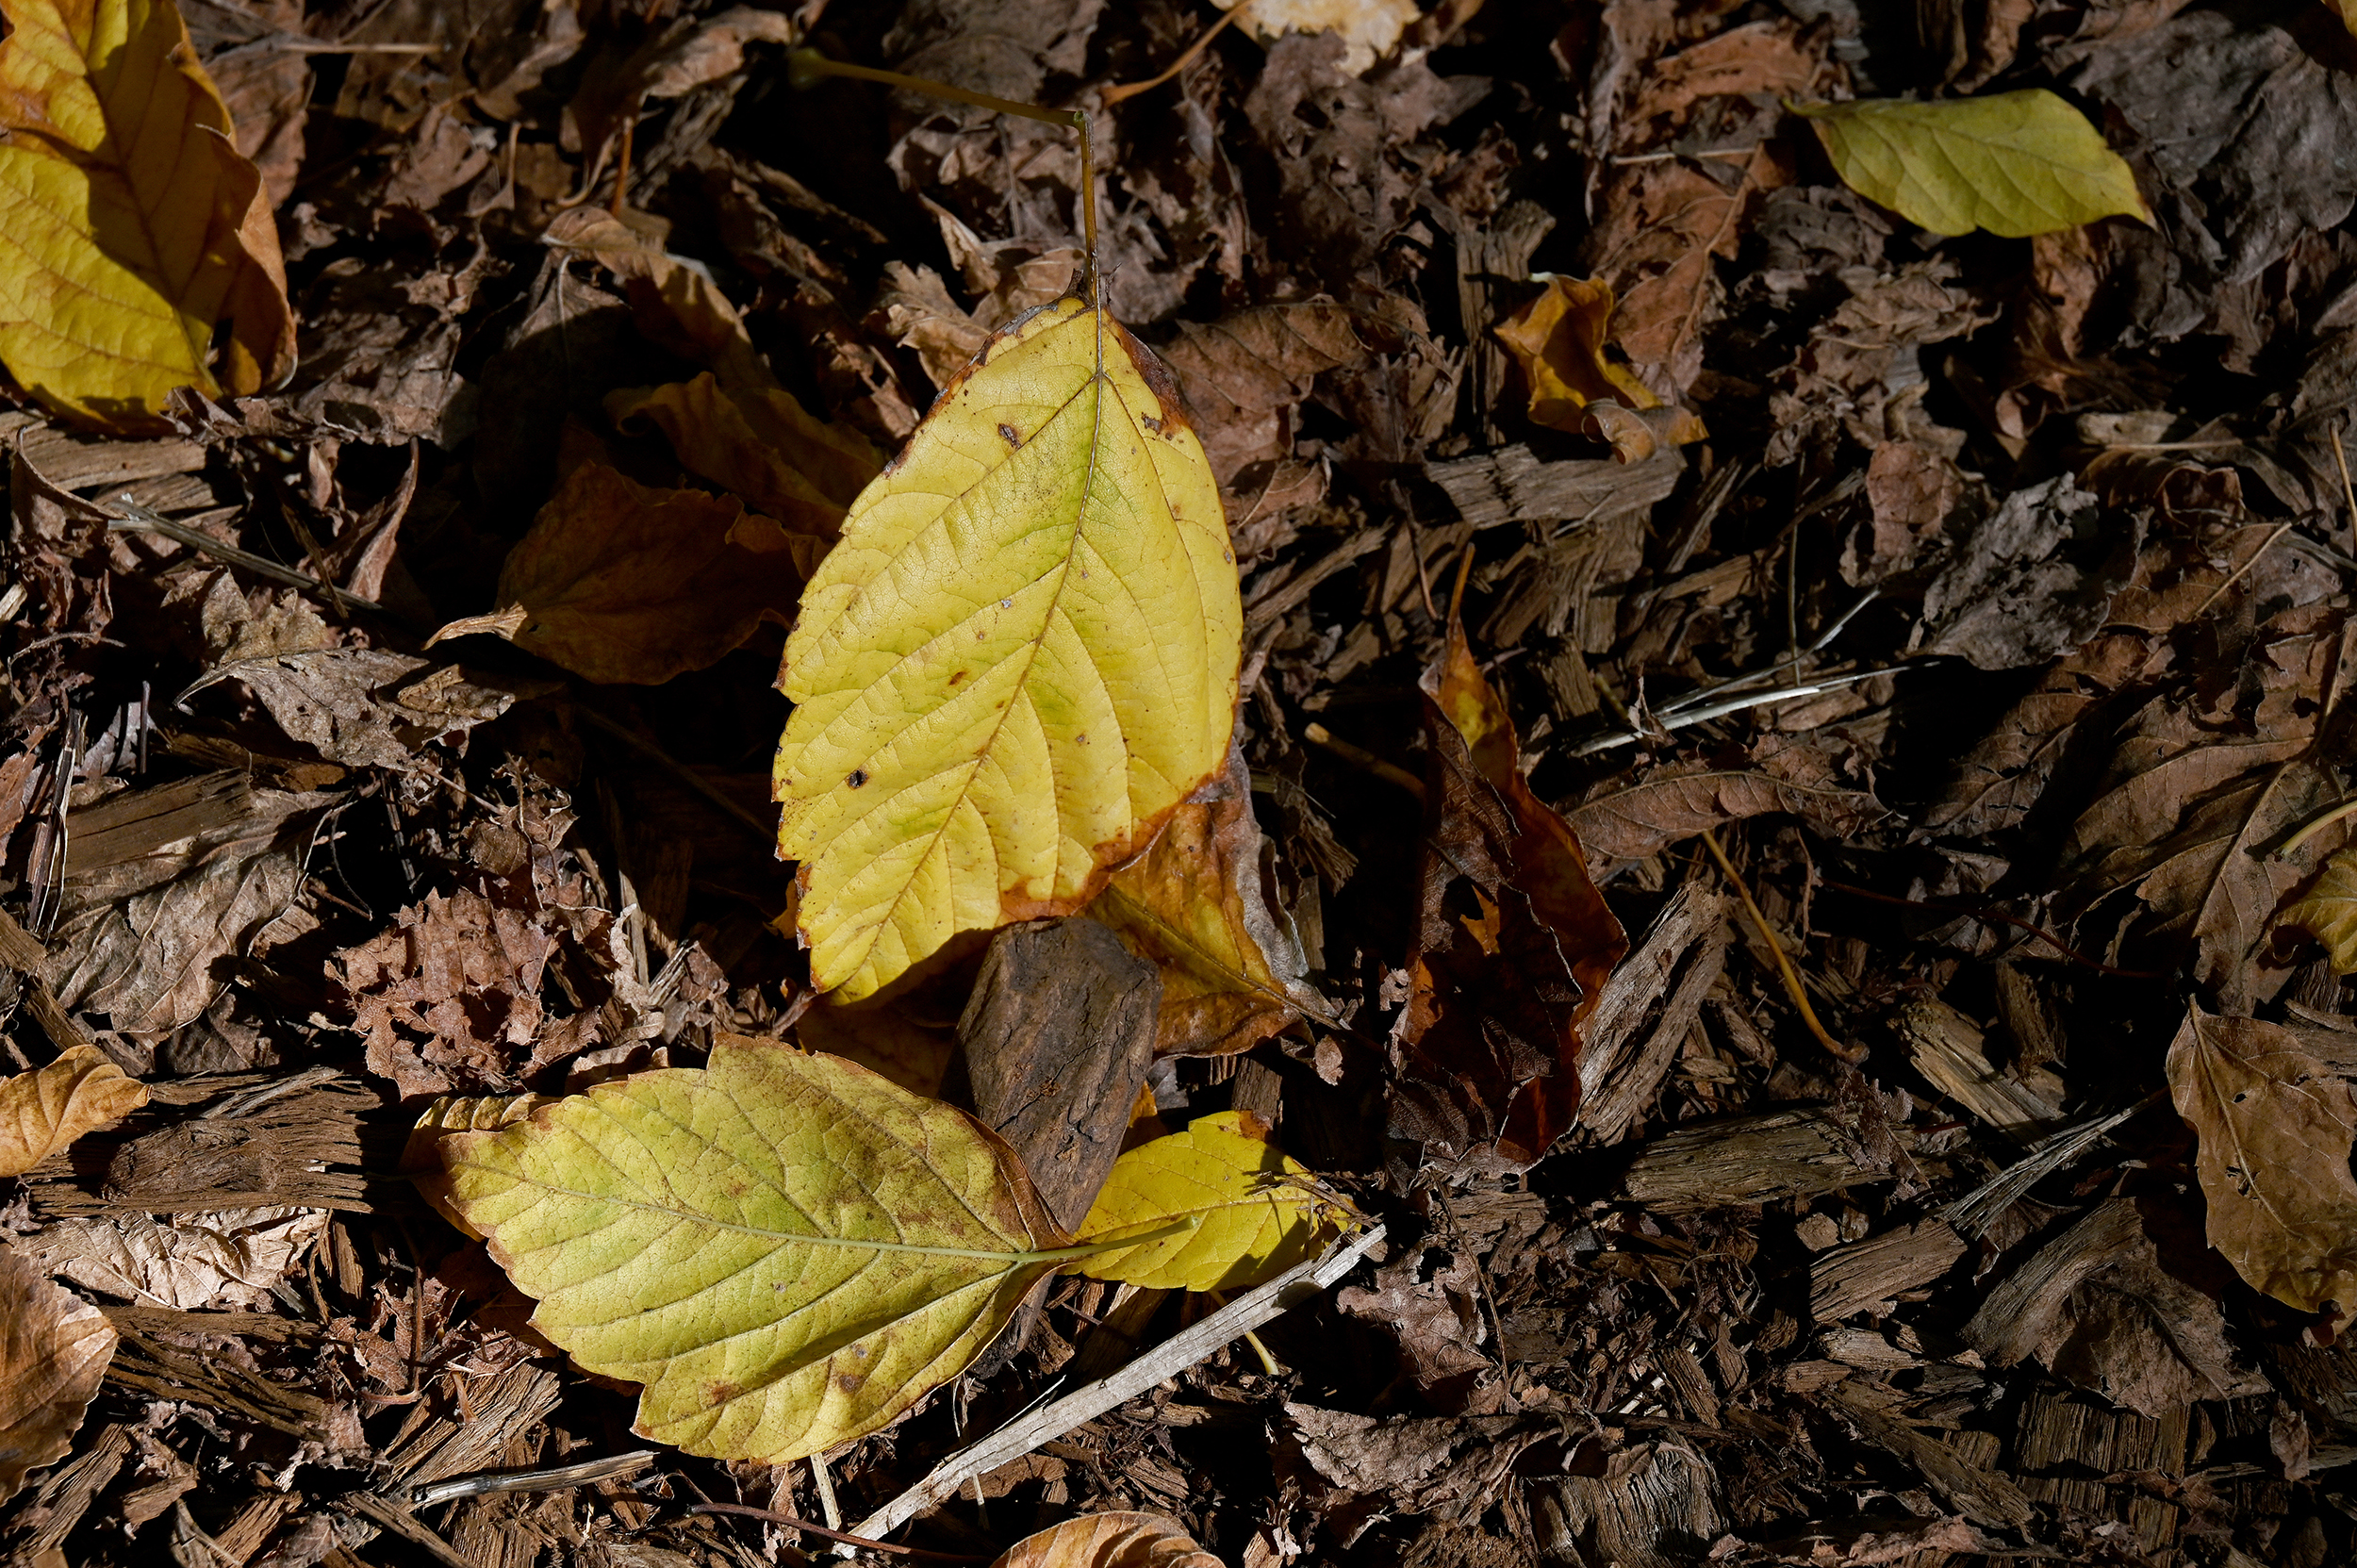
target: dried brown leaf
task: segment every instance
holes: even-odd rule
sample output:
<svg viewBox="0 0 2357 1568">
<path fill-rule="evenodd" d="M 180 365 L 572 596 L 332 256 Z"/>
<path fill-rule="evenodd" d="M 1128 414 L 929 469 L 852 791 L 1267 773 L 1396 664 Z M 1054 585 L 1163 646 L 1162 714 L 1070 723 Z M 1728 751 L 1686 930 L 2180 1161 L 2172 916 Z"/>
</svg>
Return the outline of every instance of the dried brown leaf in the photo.
<svg viewBox="0 0 2357 1568">
<path fill-rule="evenodd" d="M 658 685 L 686 671 L 710 667 L 750 636 L 765 616 L 782 622 L 790 618 L 801 586 L 828 547 L 826 536 L 788 530 L 733 499 L 695 490 L 650 488 L 599 461 L 586 461 L 569 473 L 503 565 L 498 594 L 502 610 L 452 622 L 436 633 L 434 640 L 482 632 L 502 636 L 593 682 Z"/>
<path fill-rule="evenodd" d="M 723 388 L 710 371 L 685 383 L 612 393 L 606 400 L 607 412 L 618 424 L 641 418 L 662 429 L 684 467 L 742 498 L 750 508 L 777 520 L 789 530 L 832 538 L 846 508 L 882 467 L 882 456 L 863 437 L 813 418 L 791 394 L 772 387 Z"/>
<path fill-rule="evenodd" d="M 1870 793 L 1792 784 L 1757 771 L 1662 768 L 1633 783 L 1611 784 L 1564 814 L 1595 865 L 1645 858 L 1703 832 L 1755 816 L 1781 812 L 1796 816 L 1813 831 L 1829 839 L 1846 838 L 1888 814 Z"/>
<path fill-rule="evenodd" d="M 0 1177 L 19 1176 L 86 1132 L 108 1125 L 148 1101 L 147 1086 L 128 1077 L 92 1045 L 74 1046 L 44 1066 L 0 1081 Z"/>
<path fill-rule="evenodd" d="M 2357 1098 L 2348 1079 L 2337 1074 L 2283 1027 L 2253 1018 L 2211 1015 L 2196 1006 L 2172 1044 L 2166 1063 L 2174 1105 L 2199 1136 L 2198 1173 L 2208 1206 L 2207 1239 L 2252 1286 L 2301 1311 L 2347 1317 L 2357 1305 L 2357 1178 L 2351 1175 L 2350 1152 L 2357 1136 Z"/>
<path fill-rule="evenodd" d="M 993 1561 L 990 1568 L 1222 1568 L 1218 1560 L 1188 1536 L 1178 1522 L 1155 1513 L 1122 1511 L 1081 1515 L 1023 1539 Z"/>
<path fill-rule="evenodd" d="M 28 1472 L 64 1457 L 110 1362 L 118 1335 L 101 1311 L 53 1284 L 17 1248 L 0 1242 L 0 1502 L 21 1490 Z"/>
</svg>

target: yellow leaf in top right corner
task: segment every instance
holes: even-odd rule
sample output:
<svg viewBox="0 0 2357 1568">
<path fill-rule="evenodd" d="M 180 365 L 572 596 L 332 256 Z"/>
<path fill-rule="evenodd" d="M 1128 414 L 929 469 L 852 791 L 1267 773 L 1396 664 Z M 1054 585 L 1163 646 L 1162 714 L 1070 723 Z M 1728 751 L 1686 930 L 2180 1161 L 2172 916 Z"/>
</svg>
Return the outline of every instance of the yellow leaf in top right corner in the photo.
<svg viewBox="0 0 2357 1568">
<path fill-rule="evenodd" d="M 2316 938 L 2326 949 L 2328 961 L 2335 974 L 2357 972 L 2357 853 L 2344 849 L 2331 857 L 2310 889 L 2283 909 L 2278 920 L 2282 926 L 2304 932 Z"/>
<path fill-rule="evenodd" d="M 296 348 L 279 244 L 259 172 L 236 148 L 230 113 L 191 50 L 188 30 L 171 0 L 0 0 L 10 33 L 0 48 L 0 361 L 42 404 L 89 423 L 127 433 L 157 429 L 166 396 L 184 386 L 209 396 L 257 392 L 286 377 Z M 215 354 L 216 323 L 228 324 Z"/>
<path fill-rule="evenodd" d="M 1070 1266 L 1091 1278 L 1158 1289 L 1202 1291 L 1248 1289 L 1306 1260 L 1333 1229 L 1339 1211 L 1306 1189 L 1308 1171 L 1267 1142 L 1263 1124 L 1247 1113 L 1228 1112 L 1198 1118 L 1180 1132 L 1139 1146 L 1121 1155 L 1077 1235 L 1082 1245 L 1165 1228 L 1179 1218 L 1199 1221 L 1192 1230 L 1084 1259 Z"/>
<path fill-rule="evenodd" d="M 2033 89 L 1980 97 L 1926 102 L 1874 100 L 1792 107 L 1810 121 L 1838 174 L 1856 191 L 1936 234 L 1959 235 L 1980 228 L 2017 239 L 2067 229 L 2114 214 L 2151 219 L 2130 168 L 2080 111 L 2050 91 Z"/>
</svg>

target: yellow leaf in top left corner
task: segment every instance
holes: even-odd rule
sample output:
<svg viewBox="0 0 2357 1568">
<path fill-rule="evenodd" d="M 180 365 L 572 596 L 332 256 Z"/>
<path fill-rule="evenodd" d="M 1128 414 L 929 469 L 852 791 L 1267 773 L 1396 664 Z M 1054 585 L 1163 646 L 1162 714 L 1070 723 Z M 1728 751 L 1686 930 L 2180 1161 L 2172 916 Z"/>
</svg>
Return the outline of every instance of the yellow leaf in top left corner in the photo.
<svg viewBox="0 0 2357 1568">
<path fill-rule="evenodd" d="M 283 379 L 294 363 L 294 332 L 278 240 L 258 171 L 236 150 L 230 114 L 195 57 L 173 0 L 0 0 L 11 34 L 0 45 L 0 363 L 42 404 L 87 422 L 129 433 L 157 429 L 166 396 L 184 385 L 207 395 L 254 393 Z M 218 356 L 211 352 L 218 322 L 230 328 Z"/>
</svg>

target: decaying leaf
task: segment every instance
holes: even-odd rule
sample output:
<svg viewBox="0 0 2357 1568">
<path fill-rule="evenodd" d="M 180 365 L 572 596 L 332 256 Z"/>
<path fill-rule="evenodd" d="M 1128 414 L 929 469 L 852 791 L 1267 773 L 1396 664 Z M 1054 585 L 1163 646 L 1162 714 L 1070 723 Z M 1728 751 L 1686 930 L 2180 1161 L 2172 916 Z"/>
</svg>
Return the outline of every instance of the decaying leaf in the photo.
<svg viewBox="0 0 2357 1568">
<path fill-rule="evenodd" d="M 1196 1543 L 1177 1522 L 1161 1515 L 1141 1512 L 1120 1511 L 1081 1515 L 1022 1539 L 991 1563 L 990 1568 L 1221 1568 L 1218 1560 Z"/>
<path fill-rule="evenodd" d="M 2330 858 L 2311 887 L 2283 910 L 2279 918 L 2281 926 L 2307 933 L 2322 944 L 2335 974 L 2357 972 L 2357 849 L 2345 849 Z"/>
<path fill-rule="evenodd" d="M 600 206 L 586 205 L 560 212 L 543 236 L 546 244 L 589 256 L 622 279 L 637 327 L 651 341 L 692 361 L 708 366 L 725 386 L 737 387 L 775 385 L 744 327 L 741 316 L 702 265 L 679 256 Z"/>
<path fill-rule="evenodd" d="M 1261 858 L 1264 842 L 1249 799 L 1249 781 L 1238 757 L 1211 798 L 1182 802 L 1147 851 L 1121 868 L 1090 906 L 1093 916 L 1113 929 L 1132 951 L 1157 965 L 1163 982 L 1154 1047 L 1158 1055 L 1223 1055 L 1244 1050 L 1286 1028 L 1295 1017 L 1324 1009 L 1300 975 L 1304 966 L 1297 946 L 1277 925 L 1262 889 Z"/>
<path fill-rule="evenodd" d="M 1442 657 L 1425 676 L 1426 733 L 1432 743 L 1417 933 L 1409 966 L 1409 1000 L 1395 1028 L 1392 1130 L 1454 1157 L 1482 1148 L 1509 1169 L 1532 1164 L 1571 1127 L 1578 1106 L 1580 1030 L 1611 970 L 1627 950 L 1626 934 L 1591 882 L 1578 837 L 1563 817 L 1537 800 L 1521 775 L 1518 741 L 1510 718 L 1474 659 L 1455 614 Z"/>
<path fill-rule="evenodd" d="M 517 909 L 497 905 L 474 889 L 462 887 L 450 896 L 432 892 L 420 904 L 400 911 L 387 930 L 336 955 L 330 969 L 350 1000 L 354 1026 L 364 1037 L 368 1070 L 395 1083 L 404 1097 L 447 1094 L 459 1080 L 509 1081 L 503 1051 L 530 1049 L 548 1025 L 539 994 L 543 974 L 557 947 L 555 935 Z"/>
<path fill-rule="evenodd" d="M 2357 1178 L 2351 1175 L 2350 1151 L 2357 1135 L 2357 1092 L 2289 1030 L 2262 1020 L 2211 1015 L 2194 1008 L 2172 1044 L 2166 1063 L 2173 1104 L 2199 1136 L 2198 1173 L 2208 1206 L 2207 1239 L 2253 1287 L 2305 1312 L 2332 1312 L 2344 1321 L 2357 1306 Z"/>
<path fill-rule="evenodd" d="M 521 1290 L 540 1300 L 533 1324 L 589 1371 L 644 1383 L 635 1430 L 696 1454 L 783 1463 L 881 1428 L 970 1362 L 1068 1245 L 1039 1206 L 1012 1150 L 963 1112 L 907 1093 L 860 1066 L 766 1042 L 721 1034 L 706 1068 L 645 1072 L 553 1103 L 486 1142 L 468 1141 L 449 1156 L 450 1197 Z"/>
<path fill-rule="evenodd" d="M 1243 611 L 1215 482 L 1159 362 L 1102 311 L 1066 298 L 1007 329 L 943 394 L 898 460 L 861 495 L 804 595 L 780 685 L 796 704 L 775 761 L 783 854 L 800 863 L 799 933 L 812 950 L 813 983 L 850 1000 L 873 992 L 963 933 L 1078 908 L 1225 759 L 1234 720 Z"/>
<path fill-rule="evenodd" d="M 1150 1141 L 1121 1154 L 1078 1233 L 1083 1242 L 1105 1242 L 1165 1226 L 1176 1217 L 1200 1217 L 1197 1229 L 1131 1248 L 1097 1254 L 1073 1266 L 1090 1277 L 1149 1288 L 1201 1291 L 1247 1289 L 1304 1260 L 1329 1234 L 1336 1211 L 1302 1185 L 1310 1174 L 1268 1141 L 1266 1125 L 1249 1114 L 1228 1111 L 1196 1118 L 1184 1131 Z"/>
<path fill-rule="evenodd" d="M 1492 330 L 1512 354 L 1529 389 L 1528 415 L 1535 423 L 1609 440 L 1626 461 L 1640 461 L 1653 454 L 1656 440 L 1649 423 L 1630 418 L 1628 411 L 1658 409 L 1662 403 L 1632 371 L 1605 353 L 1615 298 L 1608 283 L 1548 274 L 1543 291 Z M 1698 418 L 1677 411 L 1666 422 L 1670 439 L 1680 443 L 1703 439 L 1707 435 Z"/>
<path fill-rule="evenodd" d="M 273 1299 L 272 1288 L 327 1229 L 327 1210 L 270 1207 L 160 1216 L 137 1212 L 56 1220 L 16 1243 L 38 1268 L 111 1296 L 188 1311 L 266 1306 Z"/>
<path fill-rule="evenodd" d="M 490 679 L 471 679 L 455 667 L 435 668 L 426 660 L 383 648 L 324 648 L 221 664 L 186 690 L 183 698 L 228 680 L 244 684 L 289 737 L 309 746 L 332 761 L 354 767 L 379 767 L 400 771 L 417 766 L 419 748 L 428 740 L 462 733 L 508 710 L 520 688 Z"/>
<path fill-rule="evenodd" d="M 293 366 L 294 330 L 275 229 L 259 173 L 237 149 L 228 110 L 191 51 L 186 27 L 170 0 L 10 0 L 3 10 L 11 31 L 0 49 L 0 184 L 8 200 L 8 247 L 0 256 L 0 362 L 42 403 L 91 423 L 132 432 L 156 430 L 168 394 L 186 386 L 204 395 L 254 392 L 283 378 Z M 217 322 L 229 326 L 218 360 L 212 351 Z"/>
<path fill-rule="evenodd" d="M 602 462 L 591 460 L 569 473 L 502 567 L 498 611 L 450 622 L 433 639 L 480 633 L 495 634 L 594 682 L 653 685 L 716 663 L 750 636 L 765 616 L 785 620 L 799 589 L 828 546 L 823 535 L 790 531 L 734 499 L 689 489 L 655 489 L 639 484 Z"/>
<path fill-rule="evenodd" d="M 1869 100 L 1801 107 L 1842 179 L 1858 192 L 1937 234 L 1960 235 L 1980 227 L 2005 237 L 2025 237 L 2069 228 L 2114 214 L 2151 218 L 2129 167 L 2081 112 L 2051 91 L 2031 89 L 1973 98 L 1935 101 Z"/>
<path fill-rule="evenodd" d="M 74 1046 L 46 1065 L 0 1081 L 0 1178 L 20 1175 L 87 1132 L 107 1126 L 147 1102 L 147 1086 L 128 1077 L 92 1045 Z"/>
<path fill-rule="evenodd" d="M 111 1359 L 118 1334 L 101 1311 L 55 1285 L 15 1247 L 0 1242 L 0 1503 L 21 1489 L 28 1472 L 65 1457 Z"/>
<path fill-rule="evenodd" d="M 605 408 L 618 425 L 642 418 L 661 429 L 684 467 L 743 499 L 750 509 L 773 519 L 788 531 L 833 538 L 846 508 L 882 467 L 882 458 L 863 437 L 812 417 L 791 394 L 770 386 L 723 388 L 715 375 L 707 371 L 687 382 L 610 394 Z"/>
<path fill-rule="evenodd" d="M 1630 782 L 1614 780 L 1566 814 L 1595 864 L 1641 859 L 1725 823 L 1757 815 L 1779 812 L 1796 815 L 1814 831 L 1829 838 L 1843 838 L 1888 814 L 1870 793 L 1791 783 L 1759 771 L 1707 769 L 1673 765 Z"/>
<path fill-rule="evenodd" d="M 1422 11 L 1414 0 L 1221 0 L 1226 7 L 1244 6 L 1245 25 L 1265 43 L 1288 32 L 1306 34 L 1330 32 L 1343 41 L 1340 68 L 1354 75 L 1362 74 L 1397 45 L 1406 28 L 1419 21 Z"/>
</svg>

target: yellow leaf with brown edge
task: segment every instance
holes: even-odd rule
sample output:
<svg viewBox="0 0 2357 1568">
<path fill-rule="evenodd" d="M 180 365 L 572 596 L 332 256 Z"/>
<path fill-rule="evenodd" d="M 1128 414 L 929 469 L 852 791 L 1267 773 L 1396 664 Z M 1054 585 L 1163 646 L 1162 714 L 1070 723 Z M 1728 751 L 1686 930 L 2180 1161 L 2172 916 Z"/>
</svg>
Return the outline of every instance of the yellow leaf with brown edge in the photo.
<svg viewBox="0 0 2357 1568">
<path fill-rule="evenodd" d="M 1021 1539 L 988 1566 L 992 1568 L 1224 1568 L 1218 1560 L 1194 1541 L 1178 1522 L 1160 1515 L 1135 1511 L 1116 1511 L 1081 1515 Z"/>
<path fill-rule="evenodd" d="M 643 1384 L 635 1431 L 698 1455 L 783 1463 L 878 1430 L 965 1367 L 1005 1326 L 1035 1282 L 1075 1256 L 1004 1140 L 957 1108 L 914 1095 L 849 1062 L 725 1032 L 717 1036 L 708 1066 L 640 1072 L 544 1106 L 487 1140 L 453 1139 L 445 1157 L 451 1200 L 519 1290 L 538 1300 L 532 1324 L 590 1373 Z"/>
<path fill-rule="evenodd" d="M 662 430 L 684 467 L 743 499 L 753 510 L 777 520 L 790 530 L 832 538 L 847 506 L 882 466 L 881 455 L 862 437 L 812 417 L 790 393 L 772 386 L 725 387 L 709 371 L 684 383 L 615 391 L 605 399 L 606 413 L 621 427 L 642 419 Z"/>
<path fill-rule="evenodd" d="M 2166 1066 L 2173 1105 L 2198 1136 L 2197 1173 L 2207 1205 L 2207 1239 L 2252 1287 L 2304 1312 L 2335 1311 L 2344 1323 L 2357 1308 L 2357 1180 L 2350 1171 L 2351 1144 L 2357 1143 L 2357 1094 L 2342 1072 L 2309 1050 L 2296 1032 L 2263 1020 L 2206 1015 L 2196 1006 L 2170 1046 Z"/>
<path fill-rule="evenodd" d="M 1301 978 L 1300 951 L 1272 916 L 1261 883 L 1262 837 L 1251 804 L 1249 777 L 1239 756 L 1231 756 L 1228 773 L 1217 786 L 1180 805 L 1148 850 L 1116 871 L 1089 909 L 1133 952 L 1157 966 L 1163 984 L 1155 1048 L 1157 1056 L 1233 1054 L 1275 1034 L 1304 1015 L 1324 1015 L 1323 1002 Z"/>
<path fill-rule="evenodd" d="M 964 933 L 1080 908 L 1226 760 L 1235 716 L 1243 618 L 1236 571 L 1215 480 L 1161 362 L 1102 311 L 1068 296 L 1013 322 L 944 391 L 899 457 L 859 496 L 803 597 L 780 684 L 795 705 L 775 762 L 783 854 L 799 862 L 799 933 L 810 949 L 814 986 L 850 1000 L 873 993 Z"/>
<path fill-rule="evenodd" d="M 2330 966 L 2338 974 L 2357 973 L 2357 851 L 2343 850 L 2331 856 L 2311 888 L 2283 909 L 2278 920 L 2281 925 L 2308 933 L 2324 947 Z"/>
<path fill-rule="evenodd" d="M 64 1458 L 110 1362 L 118 1333 L 100 1310 L 58 1286 L 14 1247 L 0 1242 L 0 1503 L 21 1490 L 28 1472 Z"/>
<path fill-rule="evenodd" d="M 1131 1148 L 1120 1155 L 1078 1233 L 1081 1242 L 1102 1245 L 1166 1229 L 1176 1219 L 1198 1220 L 1191 1230 L 1093 1255 L 1069 1266 L 1092 1278 L 1152 1289 L 1228 1290 L 1250 1288 L 1311 1256 L 1343 1218 L 1342 1210 L 1309 1188 L 1310 1173 L 1269 1142 L 1267 1124 L 1250 1113 L 1230 1111 L 1199 1117 L 1183 1131 Z"/>
<path fill-rule="evenodd" d="M 655 685 L 716 663 L 749 638 L 765 616 L 783 622 L 829 541 L 818 536 L 789 531 L 732 497 L 643 486 L 602 462 L 590 459 L 568 473 L 502 567 L 497 611 L 451 622 L 435 633 L 429 643 L 473 633 L 497 635 L 594 683 Z"/>
<path fill-rule="evenodd" d="M 87 1132 L 109 1125 L 149 1101 L 148 1086 L 128 1077 L 92 1045 L 74 1046 L 46 1065 L 0 1081 L 0 1177 L 19 1176 Z"/>
<path fill-rule="evenodd" d="M 208 396 L 254 393 L 283 379 L 294 364 L 294 329 L 277 238 L 258 171 L 237 151 L 229 112 L 192 52 L 185 25 L 170 0 L 5 0 L 0 9 L 13 31 L 0 46 L 0 363 L 41 404 L 88 423 L 132 434 L 157 430 L 167 395 L 184 386 Z M 216 361 L 216 326 L 228 325 Z"/>
</svg>

